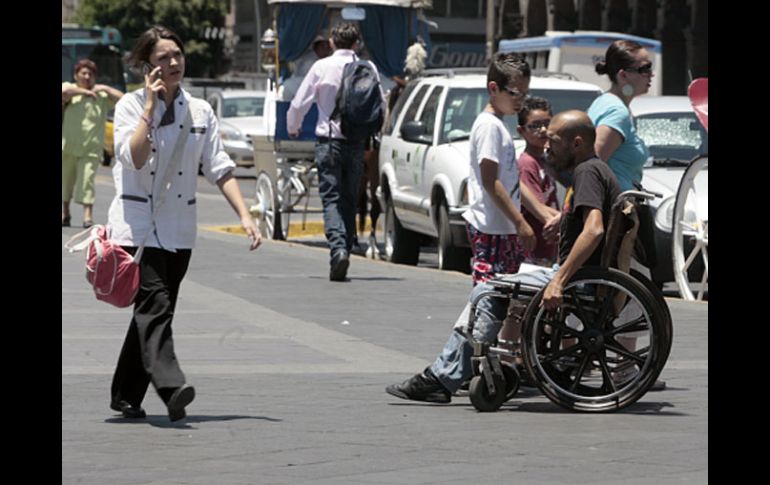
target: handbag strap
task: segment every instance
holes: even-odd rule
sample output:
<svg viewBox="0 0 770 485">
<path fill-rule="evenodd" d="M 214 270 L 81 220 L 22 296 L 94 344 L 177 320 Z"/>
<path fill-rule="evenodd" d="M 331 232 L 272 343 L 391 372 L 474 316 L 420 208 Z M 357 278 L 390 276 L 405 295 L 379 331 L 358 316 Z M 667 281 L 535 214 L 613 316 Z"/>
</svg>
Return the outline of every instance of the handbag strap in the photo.
<svg viewBox="0 0 770 485">
<path fill-rule="evenodd" d="M 171 184 L 173 173 L 181 161 L 183 150 L 190 132 L 192 124 L 191 108 L 192 110 L 193 99 L 190 99 L 182 126 L 180 135 L 178 136 L 171 156 L 165 170 L 161 185 L 161 190 L 154 204 L 151 220 L 152 227 L 155 228 L 155 220 L 160 208 L 164 203 Z M 151 233 L 149 230 L 134 256 L 134 260 L 138 262 L 142 255 L 147 240 Z M 157 139 L 154 132 L 153 139 Z"/>
<path fill-rule="evenodd" d="M 177 138 L 170 160 L 166 168 L 161 186 L 161 191 L 154 206 L 151 221 L 152 226 L 154 227 L 156 217 L 160 208 L 164 202 L 169 188 L 170 188 L 173 172 L 180 162 L 182 156 L 183 148 L 189 135 L 192 124 L 191 107 L 191 103 L 189 103 L 182 127 L 182 131 Z M 98 238 L 97 231 L 102 225 L 95 225 L 74 235 L 65 243 L 64 247 L 70 253 L 84 250 L 93 241 Z M 133 257 L 134 261 L 138 263 L 142 255 L 148 237 L 151 233 L 148 231 L 137 251 Z M 155 139 L 155 132 L 152 137 Z"/>
</svg>

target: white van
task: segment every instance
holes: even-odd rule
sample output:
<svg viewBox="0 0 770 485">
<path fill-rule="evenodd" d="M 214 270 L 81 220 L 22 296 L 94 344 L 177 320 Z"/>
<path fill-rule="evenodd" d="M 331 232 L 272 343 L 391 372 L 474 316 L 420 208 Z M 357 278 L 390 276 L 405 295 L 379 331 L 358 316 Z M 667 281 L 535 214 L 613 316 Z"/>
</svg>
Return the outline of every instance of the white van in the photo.
<svg viewBox="0 0 770 485">
<path fill-rule="evenodd" d="M 632 40 L 642 45 L 651 54 L 654 74 L 649 95 L 662 95 L 662 58 L 661 41 L 619 33 L 590 31 L 564 32 L 560 31 L 547 31 L 545 36 L 505 40 L 500 41 L 499 52 L 519 52 L 524 54 L 533 71 L 541 70 L 572 74 L 577 80 L 598 85 L 605 91 L 610 88 L 609 76 L 596 74 L 595 64 L 603 59 L 609 45 L 616 40 Z"/>
</svg>

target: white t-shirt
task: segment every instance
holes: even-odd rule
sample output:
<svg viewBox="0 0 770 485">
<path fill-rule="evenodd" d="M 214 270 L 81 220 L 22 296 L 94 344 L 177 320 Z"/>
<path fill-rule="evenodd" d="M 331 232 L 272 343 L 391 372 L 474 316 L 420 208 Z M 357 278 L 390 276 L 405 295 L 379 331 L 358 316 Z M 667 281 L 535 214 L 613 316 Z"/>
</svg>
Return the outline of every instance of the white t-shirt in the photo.
<svg viewBox="0 0 770 485">
<path fill-rule="evenodd" d="M 489 194 L 484 190 L 481 182 L 480 163 L 483 159 L 488 159 L 498 164 L 498 177 L 512 198 L 516 208 L 520 210 L 519 174 L 516 162 L 515 150 L 511 136 L 501 119 L 491 113 L 485 111 L 478 115 L 471 130 L 470 139 L 470 173 L 468 185 L 469 207 L 463 214 L 464 219 L 480 231 L 487 234 L 517 234 L 516 227 L 496 205 Z"/>
</svg>

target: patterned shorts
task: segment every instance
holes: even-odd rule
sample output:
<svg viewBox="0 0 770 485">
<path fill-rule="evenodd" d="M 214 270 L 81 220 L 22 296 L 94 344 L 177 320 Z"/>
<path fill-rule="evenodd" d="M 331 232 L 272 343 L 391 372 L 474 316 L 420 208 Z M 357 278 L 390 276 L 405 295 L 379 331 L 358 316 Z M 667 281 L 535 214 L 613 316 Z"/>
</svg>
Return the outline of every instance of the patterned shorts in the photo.
<svg viewBox="0 0 770 485">
<path fill-rule="evenodd" d="M 518 272 L 520 264 L 524 261 L 528 254 L 526 250 L 519 244 L 517 235 L 506 234 L 500 235 L 482 233 L 466 222 L 466 228 L 473 255 L 472 262 L 472 277 L 474 286 L 491 278 L 497 273 L 513 274 Z"/>
</svg>

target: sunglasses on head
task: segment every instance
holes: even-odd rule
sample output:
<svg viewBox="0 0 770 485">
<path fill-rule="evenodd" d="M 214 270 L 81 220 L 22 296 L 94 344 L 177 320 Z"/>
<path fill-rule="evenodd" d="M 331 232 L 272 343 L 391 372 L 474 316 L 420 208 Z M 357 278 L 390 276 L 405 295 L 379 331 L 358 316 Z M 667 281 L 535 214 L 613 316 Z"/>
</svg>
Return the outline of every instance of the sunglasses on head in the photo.
<svg viewBox="0 0 770 485">
<path fill-rule="evenodd" d="M 511 97 L 519 99 L 524 98 L 528 95 L 526 94 L 514 89 L 511 89 L 507 87 L 503 86 L 499 86 L 499 88 L 509 94 Z"/>
<path fill-rule="evenodd" d="M 652 70 L 652 63 L 648 63 L 638 67 L 629 67 L 624 69 L 625 71 L 630 72 L 635 72 L 641 75 L 651 74 Z"/>
</svg>

